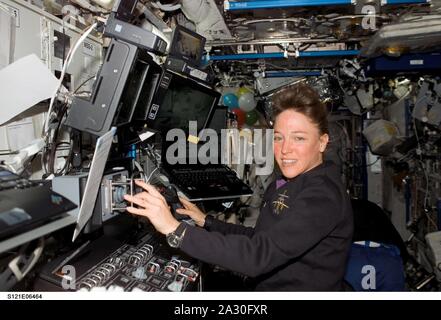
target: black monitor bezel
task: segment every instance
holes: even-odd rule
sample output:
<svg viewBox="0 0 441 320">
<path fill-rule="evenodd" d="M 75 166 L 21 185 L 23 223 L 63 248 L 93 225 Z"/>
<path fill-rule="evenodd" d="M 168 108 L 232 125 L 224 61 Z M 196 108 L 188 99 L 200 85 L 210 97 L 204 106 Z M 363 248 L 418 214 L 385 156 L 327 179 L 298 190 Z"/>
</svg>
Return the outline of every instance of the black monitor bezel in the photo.
<svg viewBox="0 0 441 320">
<path fill-rule="evenodd" d="M 146 117 L 146 122 L 148 130 L 150 130 L 164 134 L 168 129 L 159 128 L 157 124 L 156 117 L 160 110 L 163 100 L 168 89 L 172 81 L 177 81 L 193 87 L 197 87 L 197 89 L 212 96 L 214 98 L 209 111 L 205 119 L 204 124 L 200 128 L 198 133 L 207 127 L 219 102 L 221 95 L 219 92 L 202 83 L 178 73 L 168 69 L 164 68 L 163 73 L 160 80 L 156 86 L 156 90 L 154 96 L 154 98 L 150 105 L 149 111 Z M 157 105 L 157 110 L 153 119 L 149 117 L 154 105 Z M 166 81 L 162 80 L 166 78 L 168 79 Z M 174 128 L 168 128 L 169 130 Z"/>
<path fill-rule="evenodd" d="M 183 60 L 186 62 L 191 64 L 195 66 L 201 66 L 204 48 L 205 46 L 206 38 L 199 34 L 180 25 L 177 25 L 174 30 L 173 33 L 172 41 L 170 46 L 169 55 Z M 177 50 L 178 36 L 181 32 L 186 33 L 191 36 L 196 38 L 201 42 L 200 47 L 197 56 L 201 58 L 198 60 L 193 59 L 187 56 L 182 54 L 181 52 Z"/>
</svg>

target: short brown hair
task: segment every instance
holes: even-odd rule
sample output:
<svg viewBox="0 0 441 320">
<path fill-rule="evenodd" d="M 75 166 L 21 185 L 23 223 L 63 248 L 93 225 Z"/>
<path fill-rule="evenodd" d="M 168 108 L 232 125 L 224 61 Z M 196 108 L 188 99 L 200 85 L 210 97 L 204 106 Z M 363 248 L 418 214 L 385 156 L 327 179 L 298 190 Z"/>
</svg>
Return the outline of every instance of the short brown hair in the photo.
<svg viewBox="0 0 441 320">
<path fill-rule="evenodd" d="M 296 83 L 285 88 L 274 95 L 272 100 L 273 112 L 273 120 L 281 113 L 286 110 L 292 110 L 300 113 L 306 116 L 317 126 L 321 134 L 329 133 L 328 127 L 327 112 L 326 106 L 322 103 L 318 94 L 312 87 L 304 83 Z"/>
</svg>

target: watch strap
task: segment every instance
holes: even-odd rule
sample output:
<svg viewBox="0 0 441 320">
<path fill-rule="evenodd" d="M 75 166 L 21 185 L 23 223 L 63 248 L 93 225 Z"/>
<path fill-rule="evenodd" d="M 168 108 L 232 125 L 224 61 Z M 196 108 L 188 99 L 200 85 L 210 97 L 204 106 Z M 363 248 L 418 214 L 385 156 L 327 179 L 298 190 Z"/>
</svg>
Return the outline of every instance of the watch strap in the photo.
<svg viewBox="0 0 441 320">
<path fill-rule="evenodd" d="M 209 231 L 210 231 L 211 228 L 213 224 L 214 217 L 211 215 L 206 215 L 205 217 L 205 221 L 203 227 L 205 229 Z"/>
<path fill-rule="evenodd" d="M 182 222 L 181 222 L 175 230 L 176 231 L 173 231 L 174 234 L 179 237 L 182 237 L 186 229 L 186 223 Z"/>
</svg>

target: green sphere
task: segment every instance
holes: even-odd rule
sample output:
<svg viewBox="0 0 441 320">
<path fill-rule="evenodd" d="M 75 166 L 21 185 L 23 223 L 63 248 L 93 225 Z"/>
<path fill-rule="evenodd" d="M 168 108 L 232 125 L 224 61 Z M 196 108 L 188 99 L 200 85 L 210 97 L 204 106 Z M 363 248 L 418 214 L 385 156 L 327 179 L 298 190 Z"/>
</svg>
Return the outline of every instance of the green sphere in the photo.
<svg viewBox="0 0 441 320">
<path fill-rule="evenodd" d="M 252 110 L 246 113 L 246 121 L 245 119 L 246 124 L 250 126 L 254 125 L 257 121 L 259 117 L 258 118 L 258 113 L 254 110 Z"/>
</svg>

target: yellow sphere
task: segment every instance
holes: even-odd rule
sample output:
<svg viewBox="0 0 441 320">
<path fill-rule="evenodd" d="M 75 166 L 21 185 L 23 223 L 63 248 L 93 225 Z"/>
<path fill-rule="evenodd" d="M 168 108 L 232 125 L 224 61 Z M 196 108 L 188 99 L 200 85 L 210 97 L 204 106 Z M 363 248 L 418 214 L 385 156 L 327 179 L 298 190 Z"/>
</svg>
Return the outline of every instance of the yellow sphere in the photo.
<svg viewBox="0 0 441 320">
<path fill-rule="evenodd" d="M 246 93 L 250 93 L 252 92 L 249 88 L 245 87 L 241 87 L 237 90 L 236 95 L 238 98 L 244 94 Z"/>
</svg>

